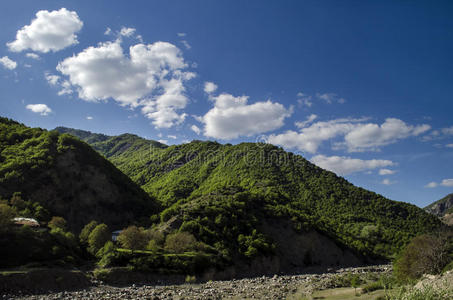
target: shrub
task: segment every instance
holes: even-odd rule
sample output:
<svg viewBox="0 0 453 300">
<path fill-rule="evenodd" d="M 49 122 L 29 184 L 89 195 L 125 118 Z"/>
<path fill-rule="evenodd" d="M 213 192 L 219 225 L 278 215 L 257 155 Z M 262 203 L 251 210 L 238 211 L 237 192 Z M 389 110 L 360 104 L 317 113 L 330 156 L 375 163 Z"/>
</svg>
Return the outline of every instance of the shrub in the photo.
<svg viewBox="0 0 453 300">
<path fill-rule="evenodd" d="M 107 226 L 108 225 L 102 224 L 98 224 L 92 231 L 89 235 L 88 242 L 88 250 L 92 255 L 96 255 L 99 250 L 104 246 L 106 242 L 110 241 L 111 237 L 111 235 L 110 231 Z"/>
<path fill-rule="evenodd" d="M 192 250 L 195 245 L 196 245 L 196 241 L 195 237 L 191 234 L 186 232 L 177 232 L 167 236 L 165 243 L 165 249 L 170 252 L 177 253 L 182 253 L 186 251 Z"/>
<path fill-rule="evenodd" d="M 449 261 L 448 253 L 449 251 L 448 238 L 448 234 L 430 235 L 426 234 L 415 237 L 401 253 L 394 264 L 395 275 L 400 282 L 409 282 L 419 278 L 424 274 L 439 274 Z"/>
<path fill-rule="evenodd" d="M 9 228 L 12 224 L 13 223 L 13 219 L 16 215 L 16 213 L 14 209 L 8 205 L 3 203 L 1 204 L 0 205 L 0 230 L 5 230 Z"/>
<path fill-rule="evenodd" d="M 58 228 L 64 230 L 62 231 L 66 231 L 66 226 L 67 224 L 65 219 L 61 217 L 57 216 L 55 216 L 49 221 L 48 226 L 49 228 L 54 229 Z"/>
<path fill-rule="evenodd" d="M 121 232 L 118 237 L 118 241 L 121 245 L 124 248 L 134 250 L 142 250 L 146 248 L 148 240 L 146 235 L 143 229 L 135 226 L 129 226 L 129 227 L 121 231 Z"/>
<path fill-rule="evenodd" d="M 90 234 L 98 224 L 98 222 L 93 220 L 84 226 L 84 227 L 79 235 L 79 239 L 81 243 L 87 245 L 88 243 L 88 239 Z"/>
</svg>

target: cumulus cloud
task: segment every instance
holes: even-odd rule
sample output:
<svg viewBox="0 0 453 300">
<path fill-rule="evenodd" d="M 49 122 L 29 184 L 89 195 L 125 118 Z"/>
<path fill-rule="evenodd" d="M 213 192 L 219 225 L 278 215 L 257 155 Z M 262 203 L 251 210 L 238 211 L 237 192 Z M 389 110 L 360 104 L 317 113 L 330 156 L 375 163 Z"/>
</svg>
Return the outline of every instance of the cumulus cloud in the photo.
<svg viewBox="0 0 453 300">
<path fill-rule="evenodd" d="M 424 186 L 427 188 L 434 188 L 438 186 L 453 187 L 453 179 L 444 179 L 439 183 L 435 182 L 431 182 Z"/>
<path fill-rule="evenodd" d="M 122 36 L 129 37 L 133 36 L 135 34 L 136 30 L 135 28 L 126 27 L 122 27 L 119 34 Z"/>
<path fill-rule="evenodd" d="M 307 125 L 312 123 L 317 117 L 317 115 L 315 114 L 310 114 L 312 115 L 308 116 L 306 120 L 301 122 L 295 122 L 295 126 L 299 128 L 303 128 L 307 126 Z"/>
<path fill-rule="evenodd" d="M 211 82 L 205 82 L 204 85 L 204 92 L 208 94 L 210 94 L 216 91 L 218 87 L 215 83 Z"/>
<path fill-rule="evenodd" d="M 43 116 L 47 116 L 48 114 L 52 112 L 52 110 L 45 104 L 28 104 L 27 106 L 26 104 L 26 109 L 27 109 L 35 113 L 38 113 Z"/>
<path fill-rule="evenodd" d="M 299 106 L 301 107 L 305 106 L 307 107 L 311 107 L 313 104 L 312 100 L 312 96 L 304 94 L 305 93 L 299 92 L 297 95 L 297 101 Z"/>
<path fill-rule="evenodd" d="M 387 185 L 391 185 L 396 183 L 396 181 L 390 181 L 392 180 L 385 178 L 387 179 L 383 179 L 381 182 L 381 184 Z"/>
<path fill-rule="evenodd" d="M 322 168 L 329 170 L 339 175 L 346 175 L 357 172 L 360 172 L 373 169 L 391 166 L 395 165 L 395 163 L 389 160 L 380 160 L 376 159 L 368 160 L 357 159 L 348 157 L 332 156 L 317 155 L 313 157 L 312 156 L 311 161 Z"/>
<path fill-rule="evenodd" d="M 444 186 L 449 187 L 453 187 L 453 179 L 444 179 L 443 181 L 442 179 L 441 185 Z"/>
<path fill-rule="evenodd" d="M 17 67 L 17 63 L 9 58 L 8 56 L 5 56 L 0 58 L 0 64 L 5 68 L 11 70 L 15 69 Z"/>
<path fill-rule="evenodd" d="M 258 102 L 252 104 L 248 104 L 248 96 L 242 96 L 237 97 L 225 93 L 211 98 L 215 103 L 213 108 L 204 115 L 202 120 L 205 125 L 204 130 L 205 136 L 226 140 L 237 138 L 241 136 L 249 136 L 274 130 L 284 125 L 284 119 L 290 116 L 292 112 L 291 109 L 286 109 L 282 104 L 270 101 Z"/>
<path fill-rule="evenodd" d="M 347 101 L 343 98 L 334 93 L 326 93 L 320 94 L 322 93 L 317 93 L 316 96 L 317 98 L 322 100 L 329 104 L 336 103 L 342 104 L 346 102 Z"/>
<path fill-rule="evenodd" d="M 186 107 L 188 100 L 185 94 L 184 82 L 193 78 L 195 74 L 184 70 L 187 66 L 179 49 L 171 43 L 163 42 L 157 42 L 147 45 L 140 43 L 130 47 L 128 57 L 124 54 L 120 39 L 113 42 L 100 43 L 97 47 L 90 47 L 75 55 L 66 59 L 58 64 L 57 70 L 68 77 L 68 82 L 77 89 L 78 95 L 83 100 L 96 102 L 111 99 L 115 100 L 121 105 L 133 108 L 140 107 L 143 114 L 154 121 L 151 122 L 158 128 L 168 128 L 183 122 L 187 114 L 177 112 Z"/>
<path fill-rule="evenodd" d="M 87 116 L 86 119 L 89 120 L 93 120 L 93 117 L 91 116 Z"/>
<path fill-rule="evenodd" d="M 434 188 L 438 186 L 439 185 L 435 182 L 432 182 L 428 183 L 426 186 L 425 184 L 425 188 Z"/>
<path fill-rule="evenodd" d="M 17 32 L 15 41 L 6 44 L 12 52 L 20 52 L 29 49 L 38 52 L 46 53 L 50 51 L 56 52 L 70 46 L 78 43 L 76 33 L 80 31 L 83 25 L 76 12 L 67 10 L 66 8 L 62 8 L 59 10 L 51 11 L 43 10 L 36 12 L 36 18 L 31 21 L 30 25 L 25 26 Z"/>
<path fill-rule="evenodd" d="M 443 129 L 441 130 L 444 135 L 453 135 L 453 125 L 452 127 L 445 128 L 441 128 Z"/>
<path fill-rule="evenodd" d="M 411 136 L 417 136 L 429 130 L 430 126 L 425 124 L 415 126 L 409 125 L 399 119 L 389 118 L 381 125 L 373 123 L 365 123 L 366 118 L 358 119 L 344 118 L 346 119 L 336 119 L 329 121 L 319 121 L 307 127 L 308 123 L 300 122 L 295 124 L 300 128 L 299 132 L 291 130 L 281 134 L 276 135 L 272 135 L 268 138 L 270 143 L 281 145 L 288 148 L 294 148 L 311 153 L 315 153 L 320 145 L 325 141 L 340 137 L 344 140 L 334 144 L 336 148 L 345 148 L 350 152 L 359 152 L 367 150 L 377 150 L 381 147 Z"/>
<path fill-rule="evenodd" d="M 374 124 L 361 124 L 355 128 L 345 136 L 345 141 L 349 151 L 360 151 L 373 149 L 377 149 L 382 146 L 394 143 L 399 140 L 412 136 L 417 136 L 429 130 L 431 127 L 425 124 L 416 126 L 412 126 L 407 124 L 401 120 L 394 118 L 388 118 L 382 125 Z"/>
<path fill-rule="evenodd" d="M 188 50 L 192 48 L 190 44 L 187 42 L 189 41 L 183 40 L 181 42 L 184 46 L 187 50 L 188 48 Z"/>
<path fill-rule="evenodd" d="M 37 60 L 41 58 L 40 57 L 38 54 L 34 53 L 28 53 L 27 52 L 26 57 Z"/>
<path fill-rule="evenodd" d="M 385 169 L 380 169 L 379 171 L 379 175 L 385 176 L 386 175 L 391 175 L 395 173 L 395 171 L 393 170 L 387 169 L 383 168 Z"/>
<path fill-rule="evenodd" d="M 192 132 L 193 131 L 198 135 L 201 133 L 201 129 L 197 126 L 196 125 L 192 125 L 191 128 Z"/>
<path fill-rule="evenodd" d="M 301 122 L 296 125 L 300 128 L 299 132 L 290 130 L 284 133 L 275 135 L 269 135 L 268 141 L 273 144 L 281 145 L 287 148 L 293 148 L 311 153 L 315 153 L 319 147 L 323 142 L 341 135 L 344 135 L 351 131 L 356 127 L 358 122 L 362 121 L 364 119 L 353 119 L 348 118 L 344 119 L 337 119 L 329 121 L 323 121 L 317 122 L 307 127 L 302 127 L 309 124 Z"/>
<path fill-rule="evenodd" d="M 57 85 L 60 79 L 60 76 L 52 74 L 48 72 L 47 72 L 44 74 L 46 79 L 49 84 L 53 86 Z"/>
</svg>

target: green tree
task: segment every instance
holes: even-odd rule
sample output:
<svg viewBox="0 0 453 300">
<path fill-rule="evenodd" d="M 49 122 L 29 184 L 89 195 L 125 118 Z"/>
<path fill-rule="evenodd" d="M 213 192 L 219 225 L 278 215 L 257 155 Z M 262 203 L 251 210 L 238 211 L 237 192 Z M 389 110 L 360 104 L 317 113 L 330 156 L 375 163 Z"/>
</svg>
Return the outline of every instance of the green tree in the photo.
<svg viewBox="0 0 453 300">
<path fill-rule="evenodd" d="M 92 255 L 96 255 L 99 250 L 105 245 L 105 243 L 111 240 L 111 233 L 107 225 L 105 224 L 98 224 L 92 231 L 89 235 L 88 240 L 88 250 Z"/>
<path fill-rule="evenodd" d="M 195 237 L 191 234 L 187 232 L 177 232 L 171 234 L 167 236 L 165 243 L 165 249 L 170 252 L 177 253 L 182 253 L 186 251 L 191 250 L 196 246 L 196 241 Z"/>
<path fill-rule="evenodd" d="M 10 206 L 6 204 L 1 203 L 0 206 L 0 230 L 8 230 L 9 228 L 13 223 L 13 219 L 16 215 L 16 211 Z"/>
<path fill-rule="evenodd" d="M 121 232 L 118 237 L 118 241 L 123 248 L 134 250 L 143 250 L 147 246 L 148 240 L 148 239 L 143 229 L 139 228 L 136 226 L 129 226 L 129 227 L 121 231 Z"/>
<path fill-rule="evenodd" d="M 66 231 L 66 227 L 67 223 L 65 219 L 63 217 L 55 216 L 48 222 L 48 227 L 52 229 L 58 228 L 64 231 Z"/>
<path fill-rule="evenodd" d="M 82 244 L 87 245 L 88 243 L 88 239 L 90 234 L 98 224 L 98 222 L 93 220 L 92 221 L 85 225 L 80 234 L 79 235 L 79 239 Z"/>
<path fill-rule="evenodd" d="M 439 274 L 451 259 L 448 255 L 451 250 L 451 233 L 442 233 L 440 234 L 426 234 L 415 237 L 401 253 L 394 263 L 395 276 L 399 281 L 406 282 L 420 278 L 424 274 Z"/>
</svg>

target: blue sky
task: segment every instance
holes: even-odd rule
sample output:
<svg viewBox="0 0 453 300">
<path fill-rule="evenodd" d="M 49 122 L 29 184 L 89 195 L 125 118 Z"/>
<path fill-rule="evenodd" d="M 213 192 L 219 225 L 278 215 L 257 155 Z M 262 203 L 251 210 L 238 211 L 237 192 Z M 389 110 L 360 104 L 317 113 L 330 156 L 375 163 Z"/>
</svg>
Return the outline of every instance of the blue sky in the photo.
<svg viewBox="0 0 453 300">
<path fill-rule="evenodd" d="M 243 141 L 265 141 L 279 145 L 343 176 L 355 184 L 382 194 L 388 198 L 423 206 L 453 191 L 453 122 L 451 116 L 453 109 L 453 1 L 393 1 L 61 1 L 18 1 L 2 1 L 0 12 L 0 114 L 31 126 L 52 129 L 60 125 L 113 135 L 128 132 L 172 144 L 198 139 L 235 143 Z"/>
</svg>

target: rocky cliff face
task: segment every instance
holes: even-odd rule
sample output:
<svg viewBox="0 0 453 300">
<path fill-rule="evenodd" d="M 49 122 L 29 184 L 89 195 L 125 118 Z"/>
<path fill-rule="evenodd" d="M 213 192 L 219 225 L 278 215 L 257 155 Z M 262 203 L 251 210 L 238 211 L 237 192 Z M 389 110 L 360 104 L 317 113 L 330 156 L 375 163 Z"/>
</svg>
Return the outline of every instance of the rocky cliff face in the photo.
<svg viewBox="0 0 453 300">
<path fill-rule="evenodd" d="M 453 207 L 453 193 L 452 193 L 426 207 L 425 208 L 426 211 L 433 214 L 438 216 L 441 217 L 447 214 L 448 213 L 452 213 Z"/>
</svg>

